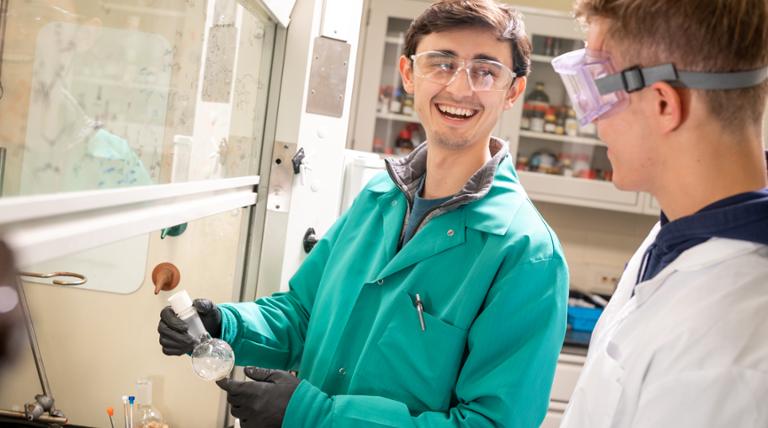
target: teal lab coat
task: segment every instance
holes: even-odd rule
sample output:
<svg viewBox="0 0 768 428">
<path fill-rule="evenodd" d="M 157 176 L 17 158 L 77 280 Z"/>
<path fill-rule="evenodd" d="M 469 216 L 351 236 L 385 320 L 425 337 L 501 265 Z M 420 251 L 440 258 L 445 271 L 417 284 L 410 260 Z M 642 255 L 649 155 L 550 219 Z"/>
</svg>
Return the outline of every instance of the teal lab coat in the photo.
<svg viewBox="0 0 768 428">
<path fill-rule="evenodd" d="M 252 302 L 222 305 L 222 338 L 233 346 L 237 364 L 297 370 L 302 380 L 286 408 L 284 427 L 538 427 L 546 412 L 556 362 L 566 328 L 567 269 L 559 242 L 524 193 L 508 156 L 498 165 L 493 186 L 485 197 L 432 219 L 398 251 L 397 247 L 408 200 L 385 173 L 376 177 L 364 189 L 353 204 L 316 245 L 290 282 L 290 291 Z M 423 303 L 424 331 L 414 301 L 417 292 Z"/>
</svg>

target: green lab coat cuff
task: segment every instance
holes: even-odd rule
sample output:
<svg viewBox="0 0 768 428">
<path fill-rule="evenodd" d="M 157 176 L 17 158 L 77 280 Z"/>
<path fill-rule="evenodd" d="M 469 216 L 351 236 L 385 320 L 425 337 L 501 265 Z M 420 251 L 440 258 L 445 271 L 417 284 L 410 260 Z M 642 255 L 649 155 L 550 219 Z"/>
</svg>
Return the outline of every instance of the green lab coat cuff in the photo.
<svg viewBox="0 0 768 428">
<path fill-rule="evenodd" d="M 303 379 L 300 383 L 289 401 L 284 417 L 282 428 L 303 427 L 309 426 L 318 427 L 329 426 L 332 418 L 333 406 L 333 400 L 327 395 L 307 381 Z"/>
<path fill-rule="evenodd" d="M 232 311 L 233 311 L 228 304 L 220 304 L 218 305 L 221 315 L 221 335 L 220 339 L 232 345 L 237 337 L 237 328 L 238 324 L 235 316 Z"/>
<path fill-rule="evenodd" d="M 285 299 L 279 299 L 276 294 L 268 301 L 261 301 L 264 306 L 252 302 L 228 303 L 219 305 L 222 318 L 222 326 L 221 339 L 230 344 L 235 354 L 235 364 L 241 366 L 257 366 L 266 368 L 286 370 L 295 369 L 290 352 L 291 344 L 296 343 L 296 339 L 288 334 L 281 334 L 288 327 L 280 320 L 270 325 L 270 317 L 275 311 L 268 311 L 270 301 L 276 304 L 282 303 Z"/>
</svg>

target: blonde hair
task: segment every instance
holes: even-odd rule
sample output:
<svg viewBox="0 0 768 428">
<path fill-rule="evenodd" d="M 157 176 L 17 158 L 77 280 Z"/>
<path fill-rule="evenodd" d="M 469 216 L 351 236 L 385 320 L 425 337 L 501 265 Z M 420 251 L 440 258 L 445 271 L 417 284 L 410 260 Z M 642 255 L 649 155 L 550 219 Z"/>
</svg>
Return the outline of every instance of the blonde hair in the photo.
<svg viewBox="0 0 768 428">
<path fill-rule="evenodd" d="M 612 54 L 622 59 L 626 66 L 651 66 L 671 62 L 679 70 L 710 72 L 722 72 L 754 70 L 768 65 L 768 0 L 576 0 L 575 15 L 585 23 L 596 17 L 605 19 L 607 26 L 606 37 L 617 49 Z M 730 90 L 711 90 L 701 91 L 702 97 L 713 116 L 727 128 L 731 129 L 761 123 L 768 93 L 768 81 L 760 85 L 749 88 Z"/>
</svg>

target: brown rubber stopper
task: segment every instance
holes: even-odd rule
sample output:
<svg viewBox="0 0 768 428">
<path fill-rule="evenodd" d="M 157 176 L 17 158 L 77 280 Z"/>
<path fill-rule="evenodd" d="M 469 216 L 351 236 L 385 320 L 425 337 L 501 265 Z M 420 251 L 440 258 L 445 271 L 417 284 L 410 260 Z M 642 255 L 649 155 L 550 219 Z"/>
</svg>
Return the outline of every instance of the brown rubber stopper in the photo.
<svg viewBox="0 0 768 428">
<path fill-rule="evenodd" d="M 155 286 L 154 289 L 154 294 L 157 295 L 161 291 L 169 291 L 174 289 L 180 282 L 180 273 L 177 267 L 170 263 L 165 262 L 157 265 L 152 272 L 152 280 Z"/>
</svg>

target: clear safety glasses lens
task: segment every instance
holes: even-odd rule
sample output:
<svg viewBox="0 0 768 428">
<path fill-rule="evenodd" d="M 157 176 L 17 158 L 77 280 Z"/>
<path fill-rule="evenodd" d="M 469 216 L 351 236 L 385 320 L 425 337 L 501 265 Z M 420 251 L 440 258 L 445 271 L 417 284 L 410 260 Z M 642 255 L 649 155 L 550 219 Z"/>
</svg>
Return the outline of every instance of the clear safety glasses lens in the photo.
<svg viewBox="0 0 768 428">
<path fill-rule="evenodd" d="M 414 68 L 414 74 L 418 77 L 443 85 L 448 85 L 452 83 L 461 70 L 465 70 L 471 87 L 475 91 L 506 91 L 510 87 L 516 76 L 509 68 L 498 62 L 490 60 L 476 59 L 466 61 L 444 53 L 430 51 L 411 56 Z"/>
<path fill-rule="evenodd" d="M 585 49 L 581 49 L 560 55 L 552 60 L 553 69 L 560 75 L 580 123 L 583 126 L 597 119 L 618 111 L 628 104 L 628 94 L 622 90 L 601 95 L 596 85 L 595 80 L 608 75 L 614 74 L 615 70 L 607 53 Z"/>
</svg>

